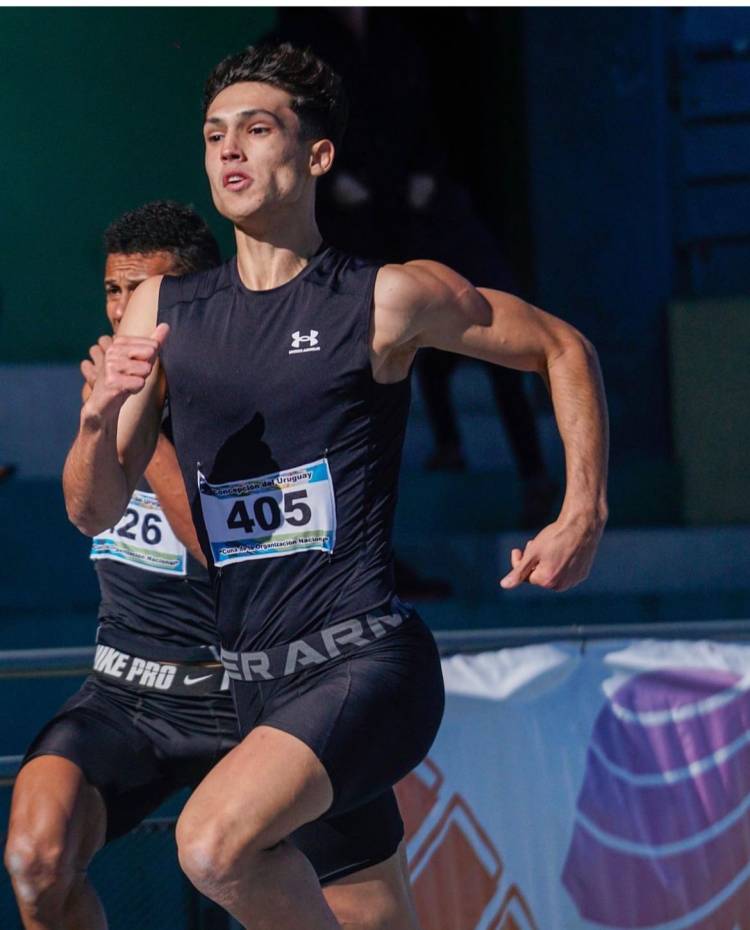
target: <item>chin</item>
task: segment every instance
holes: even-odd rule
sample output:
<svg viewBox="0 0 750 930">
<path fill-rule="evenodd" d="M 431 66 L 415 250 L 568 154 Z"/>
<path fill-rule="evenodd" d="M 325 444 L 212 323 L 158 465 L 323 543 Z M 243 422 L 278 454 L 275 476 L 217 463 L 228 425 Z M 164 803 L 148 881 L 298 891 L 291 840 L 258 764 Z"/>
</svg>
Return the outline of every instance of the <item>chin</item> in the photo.
<svg viewBox="0 0 750 930">
<path fill-rule="evenodd" d="M 224 199 L 215 202 L 216 208 L 221 215 L 235 225 L 239 225 L 245 221 L 253 219 L 258 213 L 261 205 L 244 203 L 244 204 L 228 202 Z"/>
</svg>

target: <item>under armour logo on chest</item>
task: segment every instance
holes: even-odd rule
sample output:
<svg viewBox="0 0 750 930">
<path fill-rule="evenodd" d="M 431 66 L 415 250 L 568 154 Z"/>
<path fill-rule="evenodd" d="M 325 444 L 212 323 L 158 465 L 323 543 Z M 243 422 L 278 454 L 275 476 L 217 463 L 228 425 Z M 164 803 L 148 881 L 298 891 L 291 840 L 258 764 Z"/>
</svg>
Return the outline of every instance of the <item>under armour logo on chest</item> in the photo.
<svg viewBox="0 0 750 930">
<path fill-rule="evenodd" d="M 318 336 L 319 332 L 313 329 L 307 334 L 302 335 L 300 331 L 295 331 L 292 335 L 292 347 L 289 351 L 289 354 L 294 354 L 313 351 L 320 351 Z"/>
</svg>

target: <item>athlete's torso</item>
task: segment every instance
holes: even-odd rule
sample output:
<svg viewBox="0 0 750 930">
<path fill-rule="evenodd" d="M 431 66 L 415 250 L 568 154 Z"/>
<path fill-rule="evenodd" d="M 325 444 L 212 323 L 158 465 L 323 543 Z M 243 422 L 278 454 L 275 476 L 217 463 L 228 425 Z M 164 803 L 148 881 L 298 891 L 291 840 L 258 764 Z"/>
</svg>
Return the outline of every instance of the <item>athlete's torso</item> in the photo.
<svg viewBox="0 0 750 930">
<path fill-rule="evenodd" d="M 223 646 L 234 651 L 262 648 L 289 641 L 334 622 L 387 604 L 394 595 L 390 536 L 396 499 L 397 479 L 409 400 L 409 380 L 380 386 L 372 377 L 369 349 L 370 319 L 377 266 L 329 248 L 318 253 L 298 276 L 275 290 L 251 292 L 240 281 L 235 259 L 209 272 L 162 280 L 158 321 L 170 323 L 170 333 L 161 355 L 168 385 L 175 444 L 202 545 L 214 567 L 218 625 Z"/>
<path fill-rule="evenodd" d="M 207 570 L 186 551 L 174 534 L 156 496 L 145 480 L 141 479 L 124 515 L 115 527 L 98 535 L 93 541 L 91 554 L 96 570 L 101 594 L 98 641 L 142 658 L 180 661 L 212 661 L 216 655 L 217 634 L 210 580 Z"/>
</svg>

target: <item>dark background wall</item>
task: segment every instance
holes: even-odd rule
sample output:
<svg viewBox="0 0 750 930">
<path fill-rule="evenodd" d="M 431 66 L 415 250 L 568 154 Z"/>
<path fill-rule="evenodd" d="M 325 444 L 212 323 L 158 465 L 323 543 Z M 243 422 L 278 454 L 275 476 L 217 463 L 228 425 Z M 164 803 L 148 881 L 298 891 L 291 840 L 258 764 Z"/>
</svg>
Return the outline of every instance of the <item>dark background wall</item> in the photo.
<svg viewBox="0 0 750 930">
<path fill-rule="evenodd" d="M 706 439 L 710 418 L 692 415 L 726 393 L 719 367 L 735 370 L 740 337 L 713 309 L 702 311 L 681 302 L 683 359 L 703 350 L 702 369 L 716 375 L 699 383 L 690 367 L 669 366 L 674 343 L 669 315 L 676 300 L 748 295 L 750 276 L 750 10 L 739 8 L 555 8 L 439 9 L 379 9 L 378 73 L 398 83 L 395 24 L 406 27 L 426 59 L 436 110 L 434 144 L 438 162 L 472 195 L 474 208 L 499 241 L 524 295 L 580 327 L 596 344 L 603 364 L 613 427 L 613 471 L 626 476 L 634 501 L 645 500 L 644 513 L 661 522 L 677 521 L 680 474 L 673 469 L 701 441 L 716 448 L 719 465 L 734 420 L 721 437 Z M 3 88 L 0 211 L 0 363 L 75 363 L 102 326 L 101 231 L 116 214 L 152 198 L 168 197 L 191 203 L 207 218 L 227 254 L 232 246 L 231 231 L 212 209 L 202 166 L 199 95 L 205 75 L 220 57 L 293 20 L 304 37 L 304 14 L 291 8 L 97 9 L 0 9 L 0 74 Z M 28 443 L 12 420 L 15 403 L 5 391 L 0 401 L 0 429 L 10 450 Z M 716 320 L 721 339 L 710 351 L 689 320 L 698 311 Z M 455 222 L 440 224 L 447 237 L 476 252 L 477 237 Z M 391 153 L 405 136 L 384 118 L 381 132 Z M 681 397 L 686 425 L 675 432 L 674 410 Z M 408 93 L 400 126 L 418 114 Z"/>
<path fill-rule="evenodd" d="M 73 361 L 101 328 L 101 233 L 112 217 L 147 200 L 167 197 L 194 204 L 210 222 L 226 251 L 232 240 L 230 229 L 214 215 L 202 167 L 201 96 L 203 80 L 219 58 L 251 42 L 273 25 L 275 14 L 271 8 L 5 9 L 0 10 L 0 78 L 3 90 L 0 160 L 3 172 L 0 207 L 0 361 Z"/>
</svg>

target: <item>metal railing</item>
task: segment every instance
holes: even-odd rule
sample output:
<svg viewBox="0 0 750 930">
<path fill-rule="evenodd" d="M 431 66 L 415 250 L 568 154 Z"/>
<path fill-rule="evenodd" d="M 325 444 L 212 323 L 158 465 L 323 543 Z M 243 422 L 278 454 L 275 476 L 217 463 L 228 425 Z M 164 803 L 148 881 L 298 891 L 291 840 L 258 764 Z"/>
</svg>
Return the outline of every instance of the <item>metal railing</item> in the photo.
<svg viewBox="0 0 750 930">
<path fill-rule="evenodd" d="M 613 624 L 571 625 L 555 627 L 521 627 L 517 628 L 458 631 L 438 631 L 435 635 L 441 655 L 445 657 L 458 653 L 472 653 L 551 642 L 571 641 L 579 643 L 582 649 L 590 641 L 627 638 L 740 639 L 750 638 L 750 623 L 746 620 L 717 620 L 691 622 L 668 622 L 644 624 Z M 29 678 L 72 677 L 86 675 L 91 670 L 95 646 L 0 651 L 0 679 Z M 22 756 L 0 756 L 0 786 L 12 785 L 18 770 Z"/>
</svg>

